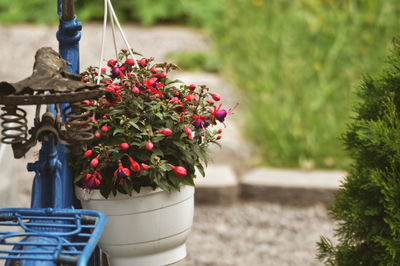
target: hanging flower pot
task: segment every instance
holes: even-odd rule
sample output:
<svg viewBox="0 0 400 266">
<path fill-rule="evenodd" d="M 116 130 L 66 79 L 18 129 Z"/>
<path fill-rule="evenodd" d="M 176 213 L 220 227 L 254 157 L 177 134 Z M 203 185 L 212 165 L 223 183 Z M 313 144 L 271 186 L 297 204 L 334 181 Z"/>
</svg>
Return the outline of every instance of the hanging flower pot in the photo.
<svg viewBox="0 0 400 266">
<path fill-rule="evenodd" d="M 186 249 L 185 242 L 189 234 L 192 225 L 194 208 L 194 188 L 190 186 L 182 186 L 180 190 L 169 193 L 160 189 L 142 188 L 140 193 L 133 192 L 131 196 L 120 193 L 105 199 L 98 190 L 92 190 L 89 194 L 82 188 L 76 187 L 76 195 L 81 200 L 83 208 L 97 210 L 107 215 L 107 223 L 99 243 L 100 248 L 107 254 L 110 265 L 114 266 L 157 265 L 167 265 L 183 259 L 186 255 Z"/>
<path fill-rule="evenodd" d="M 98 83 L 107 93 L 95 103 L 86 106 L 94 115 L 90 123 L 95 133 L 95 138 L 85 143 L 80 154 L 74 155 L 71 159 L 71 165 L 75 175 L 76 193 L 84 208 L 97 210 L 107 215 L 107 223 L 99 245 L 109 257 L 112 266 L 124 266 L 145 265 L 154 266 L 170 264 L 183 258 L 186 254 L 185 241 L 190 231 L 193 218 L 193 203 L 195 168 L 204 176 L 204 167 L 209 159 L 209 144 L 218 144 L 221 132 L 213 126 L 223 123 L 225 118 L 231 111 L 221 110 L 223 104 L 216 106 L 212 99 L 220 101 L 219 95 L 211 92 L 207 86 L 186 85 L 179 81 L 168 79 L 168 73 L 178 67 L 168 62 L 154 64 L 154 58 L 141 57 L 130 48 L 117 20 L 110 1 L 105 0 L 127 45 L 128 50 L 122 50 L 115 58 L 107 61 L 107 68 L 89 67 L 81 75 L 84 82 Z"/>
</svg>

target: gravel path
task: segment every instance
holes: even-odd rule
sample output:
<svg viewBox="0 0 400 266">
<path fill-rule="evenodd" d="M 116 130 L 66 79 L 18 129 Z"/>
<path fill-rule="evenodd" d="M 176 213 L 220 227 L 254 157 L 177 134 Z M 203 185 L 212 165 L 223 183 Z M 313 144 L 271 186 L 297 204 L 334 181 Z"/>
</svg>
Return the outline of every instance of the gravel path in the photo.
<svg viewBox="0 0 400 266">
<path fill-rule="evenodd" d="M 176 264 L 176 266 L 239 266 L 243 265 L 254 266 L 301 266 L 322 265 L 315 259 L 316 249 L 316 243 L 321 235 L 332 237 L 333 222 L 328 216 L 325 207 L 320 205 L 307 208 L 299 208 L 256 202 L 241 202 L 229 207 L 223 206 L 196 206 L 193 229 L 187 243 L 188 255 L 186 259 Z"/>
</svg>

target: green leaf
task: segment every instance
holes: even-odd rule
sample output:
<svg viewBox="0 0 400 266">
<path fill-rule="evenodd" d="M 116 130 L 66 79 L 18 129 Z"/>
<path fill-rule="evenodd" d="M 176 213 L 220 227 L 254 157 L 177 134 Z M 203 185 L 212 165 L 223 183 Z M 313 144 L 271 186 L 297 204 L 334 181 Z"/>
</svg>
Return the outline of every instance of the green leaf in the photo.
<svg viewBox="0 0 400 266">
<path fill-rule="evenodd" d="M 122 134 L 126 133 L 125 132 L 123 128 L 118 128 L 113 131 L 113 136 L 117 135 L 118 133 Z"/>
<path fill-rule="evenodd" d="M 205 177 L 205 172 L 203 166 L 201 164 L 197 164 L 196 167 L 199 171 L 202 176 Z"/>
</svg>

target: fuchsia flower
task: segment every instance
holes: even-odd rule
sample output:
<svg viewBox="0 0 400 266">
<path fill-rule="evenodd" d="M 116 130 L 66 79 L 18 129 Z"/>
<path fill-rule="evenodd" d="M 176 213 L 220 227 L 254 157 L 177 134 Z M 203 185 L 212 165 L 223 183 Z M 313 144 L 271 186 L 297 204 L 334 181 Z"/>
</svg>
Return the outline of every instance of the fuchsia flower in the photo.
<svg viewBox="0 0 400 266">
<path fill-rule="evenodd" d="M 132 87 L 132 92 L 135 94 L 139 94 L 140 92 L 139 88 L 135 86 Z"/>
<path fill-rule="evenodd" d="M 144 80 L 144 84 L 147 89 L 154 89 L 153 85 L 157 80 L 157 78 L 155 77 L 153 78 L 147 79 L 147 78 Z"/>
<path fill-rule="evenodd" d="M 154 146 L 152 142 L 149 140 L 146 145 L 146 149 L 150 151 L 151 150 L 152 150 Z"/>
<path fill-rule="evenodd" d="M 94 170 L 93 174 L 87 174 L 83 176 L 81 180 L 84 184 L 87 189 L 92 189 L 97 187 L 100 185 L 100 181 L 102 178 L 101 174 L 99 172 L 95 171 Z"/>
<path fill-rule="evenodd" d="M 225 118 L 227 115 L 227 111 L 223 109 L 223 110 L 216 111 L 218 112 L 215 115 L 216 119 L 221 122 L 224 122 Z"/>
<path fill-rule="evenodd" d="M 120 144 L 119 145 L 120 149 L 123 150 L 127 150 L 129 148 L 129 144 L 125 142 Z"/>
<path fill-rule="evenodd" d="M 158 85 L 159 87 L 157 87 L 157 84 L 161 84 L 162 86 L 161 87 L 164 86 L 162 83 L 156 83 L 157 80 L 157 78 L 150 78 L 150 79 L 147 79 L 147 78 L 144 81 L 144 85 L 148 91 L 159 97 L 162 97 L 163 95 L 162 92 L 158 89 L 160 87 L 160 85 Z"/>
<path fill-rule="evenodd" d="M 130 66 L 134 65 L 134 60 L 131 58 L 127 58 L 125 62 L 126 65 L 130 65 Z"/>
<path fill-rule="evenodd" d="M 147 62 L 147 60 L 143 58 L 144 59 L 137 60 L 137 63 L 141 65 L 142 66 L 146 66 Z"/>
<path fill-rule="evenodd" d="M 120 161 L 118 168 L 114 173 L 114 177 L 115 179 L 114 184 L 118 184 L 119 185 L 124 182 L 126 182 L 126 178 L 130 176 L 130 172 L 128 168 L 124 168 L 121 162 Z"/>
<path fill-rule="evenodd" d="M 186 135 L 190 135 L 192 132 L 192 131 L 189 127 L 185 127 L 184 130 L 184 131 Z"/>
<path fill-rule="evenodd" d="M 117 61 L 113 59 L 109 59 L 111 60 L 108 60 L 107 65 L 112 68 L 113 68 L 117 62 Z"/>
<path fill-rule="evenodd" d="M 174 97 L 172 98 L 171 98 L 170 102 L 171 102 L 176 105 L 181 105 L 182 104 L 180 100 L 178 99 L 180 98 Z"/>
<path fill-rule="evenodd" d="M 107 124 L 106 124 L 102 126 L 101 129 L 102 132 L 107 133 L 108 132 L 108 128 Z"/>
<path fill-rule="evenodd" d="M 88 150 L 84 153 L 84 157 L 89 158 L 92 154 L 92 150 Z"/>
<path fill-rule="evenodd" d="M 220 95 L 215 93 L 216 94 L 211 94 L 212 98 L 216 101 L 219 101 L 221 99 Z"/>
<path fill-rule="evenodd" d="M 97 157 L 93 159 L 92 159 L 90 163 L 90 165 L 94 168 L 96 168 L 99 162 L 98 157 Z"/>
<path fill-rule="evenodd" d="M 167 74 L 166 72 L 163 72 L 159 73 L 153 74 L 154 77 L 159 78 L 164 78 L 168 75 Z"/>
<path fill-rule="evenodd" d="M 171 129 L 167 128 L 165 128 L 161 130 L 160 133 L 166 136 L 168 136 L 172 134 L 173 133 Z"/>
<path fill-rule="evenodd" d="M 143 163 L 141 165 L 142 169 L 147 170 L 149 169 L 149 166 L 147 164 Z"/>
<path fill-rule="evenodd" d="M 83 100 L 82 103 L 86 104 L 87 106 L 91 106 L 95 103 L 93 101 L 85 100 Z"/>
<path fill-rule="evenodd" d="M 140 167 L 139 163 L 133 160 L 134 159 L 129 156 L 129 160 L 131 164 L 130 167 L 130 169 L 134 172 L 140 172 Z"/>
<path fill-rule="evenodd" d="M 203 128 L 203 129 L 209 126 L 209 123 L 206 121 L 210 119 L 209 118 L 204 116 L 205 115 L 201 115 L 199 116 L 194 114 L 192 117 L 193 118 L 192 125 L 197 129 Z"/>
<path fill-rule="evenodd" d="M 196 99 L 196 95 L 192 94 L 187 95 L 185 98 L 184 98 L 186 102 L 195 101 Z"/>
<path fill-rule="evenodd" d="M 173 170 L 175 174 L 178 178 L 182 178 L 187 175 L 187 171 L 184 167 L 180 166 L 176 166 L 170 165 L 171 169 Z"/>
</svg>

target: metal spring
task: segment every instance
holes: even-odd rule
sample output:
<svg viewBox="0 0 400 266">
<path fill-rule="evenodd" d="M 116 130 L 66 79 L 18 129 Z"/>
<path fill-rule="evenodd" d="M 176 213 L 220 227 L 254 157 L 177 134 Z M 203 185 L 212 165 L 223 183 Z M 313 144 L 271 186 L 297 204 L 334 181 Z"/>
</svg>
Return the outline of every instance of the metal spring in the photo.
<svg viewBox="0 0 400 266">
<path fill-rule="evenodd" d="M 1 114 L 0 117 L 2 121 L 1 124 L 2 129 L 1 132 L 2 136 L 1 141 L 6 144 L 11 144 L 20 143 L 26 140 L 28 136 L 27 133 L 27 128 L 28 130 L 26 115 L 27 115 L 26 111 L 16 106 L 5 106 L 0 109 L 5 112 Z"/>
<path fill-rule="evenodd" d="M 75 102 L 70 104 L 69 106 L 64 109 L 65 125 L 67 133 L 68 140 L 74 142 L 82 143 L 83 142 L 88 141 L 94 138 L 92 127 L 89 123 L 91 122 L 91 111 L 89 110 L 84 111 L 83 107 L 87 105 L 79 102 Z"/>
</svg>

